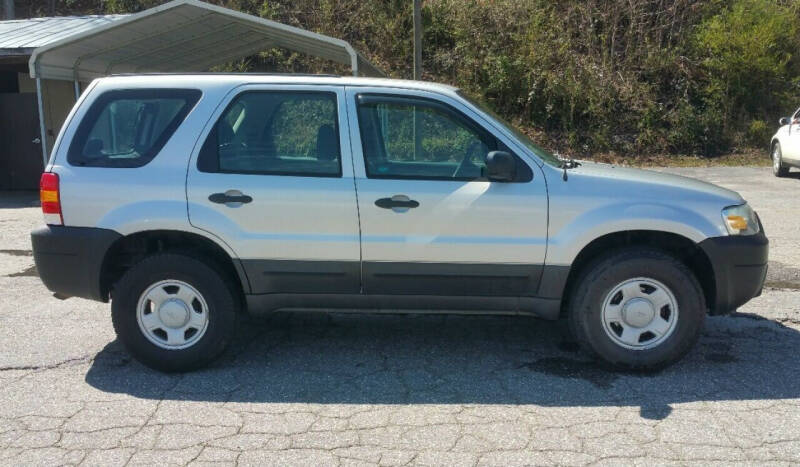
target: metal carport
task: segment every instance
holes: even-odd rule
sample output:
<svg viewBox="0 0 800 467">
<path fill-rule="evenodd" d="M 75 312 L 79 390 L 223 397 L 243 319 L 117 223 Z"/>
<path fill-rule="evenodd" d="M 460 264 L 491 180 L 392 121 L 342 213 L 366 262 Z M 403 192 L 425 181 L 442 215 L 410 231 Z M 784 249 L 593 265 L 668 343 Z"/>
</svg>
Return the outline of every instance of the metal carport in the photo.
<svg viewBox="0 0 800 467">
<path fill-rule="evenodd" d="M 79 83 L 110 74 L 156 72 L 197 72 L 274 47 L 300 52 L 350 66 L 354 76 L 385 76 L 346 41 L 195 0 L 176 0 L 76 34 L 35 49 L 29 61 L 30 76 L 36 79 L 42 141 L 43 156 L 46 164 L 48 155 L 42 108 L 41 79 L 74 81 L 76 98 L 80 92 Z"/>
</svg>

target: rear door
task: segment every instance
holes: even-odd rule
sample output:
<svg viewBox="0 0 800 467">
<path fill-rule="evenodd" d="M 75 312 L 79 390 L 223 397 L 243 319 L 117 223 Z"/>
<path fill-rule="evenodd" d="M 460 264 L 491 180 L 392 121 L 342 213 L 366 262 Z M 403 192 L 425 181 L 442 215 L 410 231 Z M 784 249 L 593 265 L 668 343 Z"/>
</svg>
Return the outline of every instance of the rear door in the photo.
<svg viewBox="0 0 800 467">
<path fill-rule="evenodd" d="M 477 296 L 523 296 L 535 294 L 545 256 L 547 232 L 547 199 L 545 183 L 536 165 L 517 156 L 517 180 L 507 183 L 489 182 L 483 174 L 487 152 L 493 150 L 513 151 L 508 142 L 496 136 L 481 123 L 481 117 L 459 101 L 443 95 L 412 90 L 348 87 L 347 96 L 361 227 L 364 291 L 370 294 Z"/>
<path fill-rule="evenodd" d="M 343 88 L 334 86 L 251 85 L 239 88 L 228 95 L 206 127 L 190 163 L 187 184 L 189 218 L 193 225 L 219 237 L 235 251 L 245 268 L 253 293 L 358 293 L 360 289 L 359 227 L 345 115 Z"/>
</svg>

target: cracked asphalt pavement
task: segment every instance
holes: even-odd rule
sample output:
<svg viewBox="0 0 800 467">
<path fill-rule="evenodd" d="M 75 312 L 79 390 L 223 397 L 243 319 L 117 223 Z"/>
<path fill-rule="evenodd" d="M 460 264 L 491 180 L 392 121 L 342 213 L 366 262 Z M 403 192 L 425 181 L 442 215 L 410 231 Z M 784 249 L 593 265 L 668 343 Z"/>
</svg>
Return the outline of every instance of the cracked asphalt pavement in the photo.
<svg viewBox="0 0 800 467">
<path fill-rule="evenodd" d="M 797 464 L 800 460 L 800 222 L 797 212 L 800 176 L 776 180 L 767 168 L 709 168 L 705 169 L 661 169 L 705 179 L 740 191 L 759 212 L 772 245 L 767 290 L 732 316 L 709 318 L 699 344 L 683 361 L 655 375 L 616 373 L 601 369 L 585 355 L 562 340 L 559 324 L 522 317 L 477 317 L 420 315 L 278 314 L 244 323 L 231 349 L 210 368 L 183 375 L 161 375 L 131 360 L 113 334 L 108 305 L 80 299 L 58 300 L 41 285 L 32 260 L 28 232 L 42 222 L 33 195 L 0 193 L 0 465 L 84 464 L 89 465 L 191 464 L 292 465 L 378 465 L 687 464 Z"/>
</svg>

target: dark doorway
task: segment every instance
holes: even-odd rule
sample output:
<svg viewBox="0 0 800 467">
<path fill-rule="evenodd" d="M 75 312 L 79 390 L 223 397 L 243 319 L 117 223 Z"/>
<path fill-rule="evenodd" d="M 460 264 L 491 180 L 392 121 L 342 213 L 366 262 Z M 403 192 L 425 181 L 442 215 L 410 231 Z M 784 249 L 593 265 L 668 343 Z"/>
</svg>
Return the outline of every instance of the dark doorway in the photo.
<svg viewBox="0 0 800 467">
<path fill-rule="evenodd" d="M 43 167 L 39 129 L 36 95 L 32 93 L 1 93 L 0 98 L 0 190 L 37 190 Z"/>
</svg>

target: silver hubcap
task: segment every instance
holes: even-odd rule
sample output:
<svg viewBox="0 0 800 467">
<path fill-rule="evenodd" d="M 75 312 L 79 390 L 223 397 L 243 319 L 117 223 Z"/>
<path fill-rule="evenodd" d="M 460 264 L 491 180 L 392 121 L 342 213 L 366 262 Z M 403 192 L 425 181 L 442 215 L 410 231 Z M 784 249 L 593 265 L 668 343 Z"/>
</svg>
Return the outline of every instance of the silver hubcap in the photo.
<svg viewBox="0 0 800 467">
<path fill-rule="evenodd" d="M 648 278 L 635 278 L 620 283 L 609 292 L 603 304 L 602 315 L 604 331 L 616 344 L 628 349 L 639 350 L 651 349 L 661 344 L 674 332 L 678 319 L 678 308 L 676 299 L 670 290 L 661 282 Z"/>
<path fill-rule="evenodd" d="M 176 280 L 165 280 L 154 284 L 144 291 L 139 300 L 137 307 L 137 321 L 142 332 L 147 339 L 158 347 L 169 349 L 182 349 L 192 346 L 202 338 L 208 326 L 208 306 L 200 293 L 187 283 Z"/>
<path fill-rule="evenodd" d="M 777 145 L 774 149 L 773 152 L 773 167 L 776 172 L 780 170 L 781 164 L 781 155 Z"/>
</svg>

